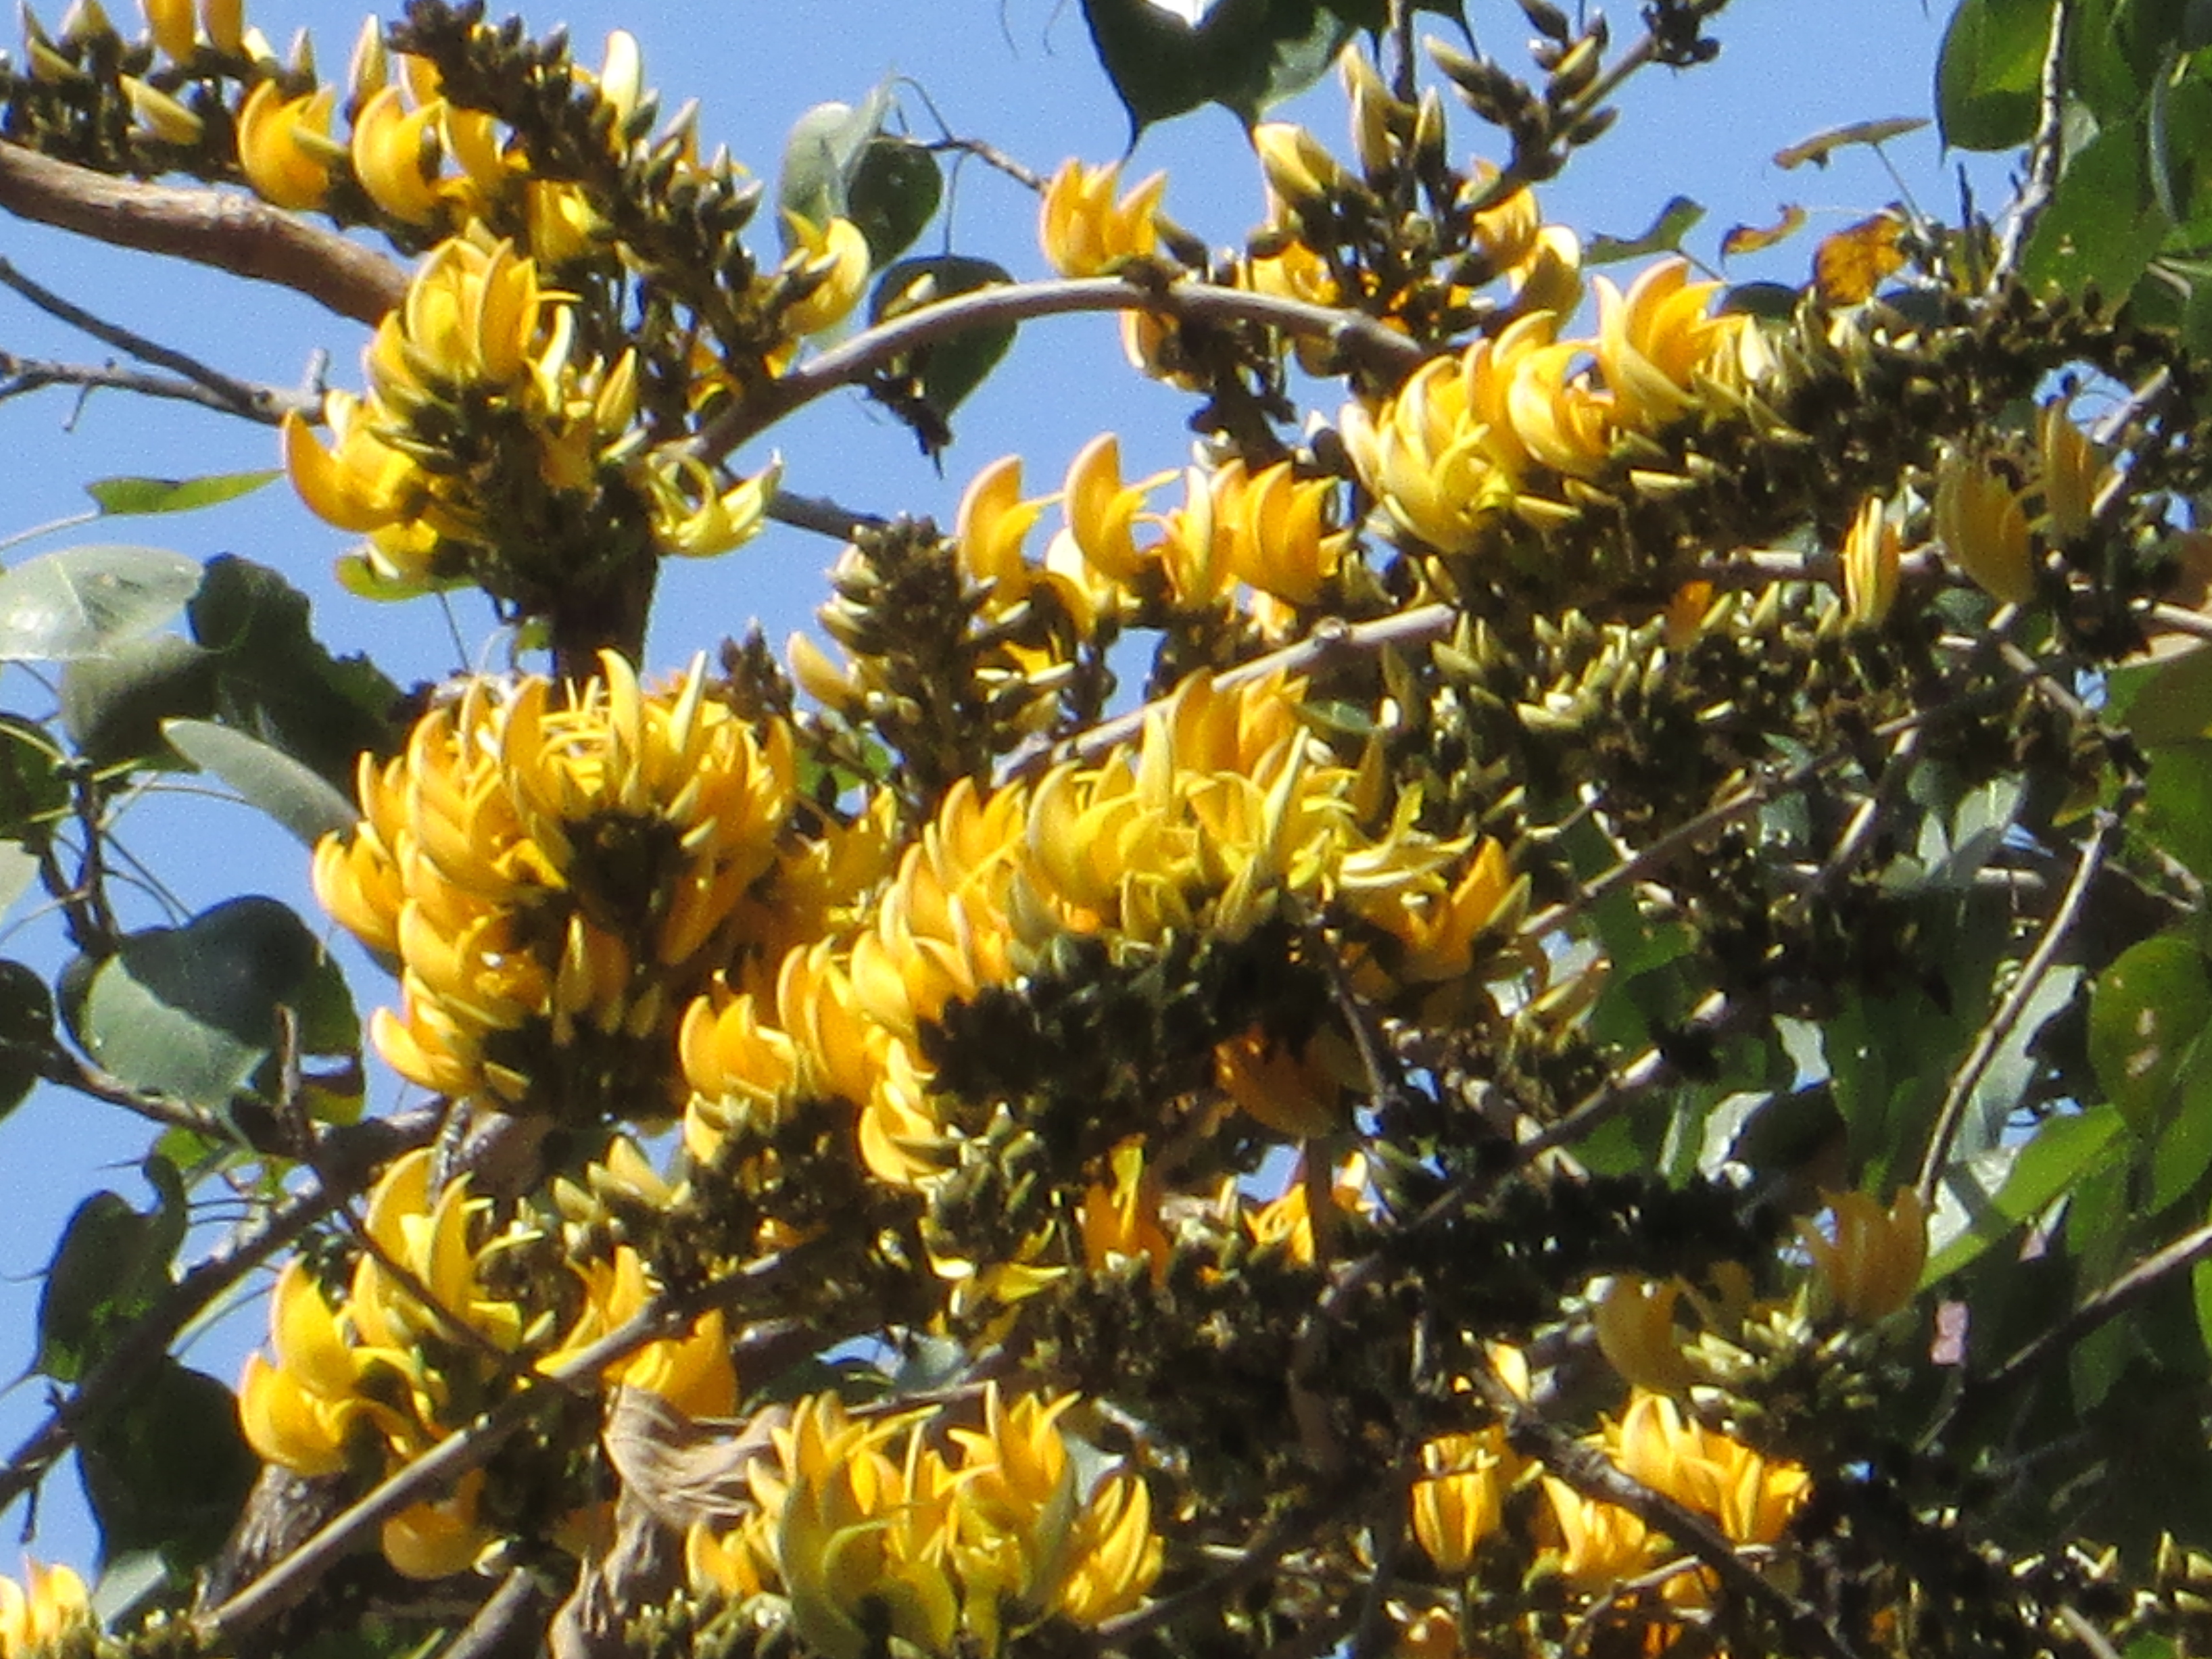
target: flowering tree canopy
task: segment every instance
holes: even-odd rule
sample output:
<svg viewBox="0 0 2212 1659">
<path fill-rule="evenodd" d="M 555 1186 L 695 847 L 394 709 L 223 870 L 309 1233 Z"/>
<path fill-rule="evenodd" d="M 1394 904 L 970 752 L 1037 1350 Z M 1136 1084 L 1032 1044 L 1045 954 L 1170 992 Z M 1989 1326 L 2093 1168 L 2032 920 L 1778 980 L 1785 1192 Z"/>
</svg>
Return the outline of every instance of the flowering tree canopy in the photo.
<svg viewBox="0 0 2212 1659">
<path fill-rule="evenodd" d="M 20 365 L 17 380 L 184 397 L 276 429 L 288 486 L 355 543 L 340 579 L 428 617 L 449 589 L 489 597 L 511 666 L 404 691 L 367 659 L 331 655 L 273 568 L 101 544 L 26 557 L 0 575 L 0 661 L 56 665 L 60 697 L 0 715 L 0 878 L 57 908 L 66 959 L 0 964 L 0 1096 L 52 1084 L 147 1121 L 153 1209 L 94 1193 L 54 1248 L 36 1334 L 51 1414 L 0 1471 L 11 1503 L 78 1454 L 103 1559 L 0 1581 L 0 1655 L 1108 1656 L 2189 1655 L 2212 1646 L 2212 26 L 2185 0 L 1960 0 L 1936 88 L 1948 143 L 2021 155 L 2011 202 L 1885 210 L 1820 243 L 1806 285 L 1728 284 L 1679 252 L 1680 227 L 1607 249 L 1543 214 L 1547 181 L 1604 161 L 1621 84 L 1652 65 L 1693 71 L 1726 43 L 1723 0 L 1654 0 L 1631 28 L 1519 0 L 1527 52 L 1488 56 L 1448 7 L 1428 37 L 1410 0 L 1085 0 L 1085 21 L 1135 131 L 1212 101 L 1245 118 L 1261 228 L 1227 248 L 1174 218 L 1174 180 L 1078 158 L 1046 172 L 972 143 L 1036 194 L 1036 264 L 913 252 L 942 211 L 939 157 L 878 99 L 810 113 L 771 191 L 711 144 L 712 112 L 665 112 L 626 33 L 595 60 L 475 3 L 411 0 L 327 76 L 220 0 L 151 0 L 128 26 L 83 0 L 0 65 L 0 206 L 71 232 L 295 288 L 361 334 L 314 396 L 253 386 L 125 334 L 144 371 Z M 730 459 L 828 392 L 860 391 L 942 456 L 964 402 L 1036 319 L 1118 313 L 1130 368 L 1176 392 L 1197 440 L 1182 471 L 1129 477 L 1117 439 L 974 467 L 951 524 L 848 509 Z M 114 817 L 149 780 L 193 767 L 298 836 L 323 918 L 246 896 L 146 926 L 117 896 Z M 645 660 L 660 561 L 725 554 L 775 520 L 834 538 L 818 634 Z M 233 1388 L 177 1357 L 179 1334 L 244 1286 L 266 1291 L 267 1336 Z M 263 479 L 100 483 L 104 513 L 207 506 Z M 1333 74 L 1348 134 L 1268 118 Z M 1785 151 L 1784 166 L 1899 135 L 1872 121 Z M 206 1198 L 244 1212 L 219 1238 L 186 1227 Z M 363 1111 L 376 1067 L 409 1104 Z"/>
</svg>

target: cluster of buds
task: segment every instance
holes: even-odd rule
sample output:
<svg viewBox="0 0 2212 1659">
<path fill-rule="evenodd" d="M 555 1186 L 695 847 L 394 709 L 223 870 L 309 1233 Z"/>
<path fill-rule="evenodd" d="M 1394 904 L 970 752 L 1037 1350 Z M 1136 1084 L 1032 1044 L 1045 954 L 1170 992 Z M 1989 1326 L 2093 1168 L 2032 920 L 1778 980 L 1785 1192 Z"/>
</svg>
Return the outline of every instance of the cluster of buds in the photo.
<svg viewBox="0 0 2212 1659">
<path fill-rule="evenodd" d="M 1200 674 L 1147 718 L 1140 741 L 1091 765 L 1063 763 L 1038 781 L 986 793 L 960 782 L 911 847 L 847 949 L 794 951 L 771 983 L 757 978 L 695 1004 L 684 1021 L 682 1056 L 694 1092 L 684 1128 L 695 1156 L 711 1157 L 735 1127 L 771 1127 L 793 1103 L 835 1092 L 859 1104 L 861 1157 L 877 1178 L 902 1186 L 925 1183 L 955 1160 L 957 1133 L 933 1103 L 922 1035 L 949 1007 L 1044 966 L 1056 942 L 1073 937 L 1103 942 L 1110 955 L 1148 952 L 1174 935 L 1234 941 L 1297 906 L 1371 930 L 1386 991 L 1400 963 L 1423 977 L 1475 972 L 1485 936 L 1515 915 L 1522 896 L 1498 848 L 1435 838 L 1414 827 L 1415 801 L 1375 812 L 1380 831 L 1364 829 L 1360 771 L 1334 762 L 1298 717 L 1302 686 L 1271 678 L 1226 692 Z M 1237 1039 L 1223 1060 L 1224 1078 L 1252 1077 L 1267 1051 Z"/>
<path fill-rule="evenodd" d="M 884 1635 L 928 1656 L 999 1655 L 1011 1640 L 1050 1620 L 1089 1629 L 1139 1606 L 1158 1572 L 1163 1546 L 1152 1529 L 1149 1489 L 1130 1472 L 1091 1473 L 1060 1425 L 1081 1404 L 1076 1395 L 1003 1401 L 994 1383 L 985 1389 L 980 1425 L 962 1426 L 946 1412 L 850 1413 L 833 1394 L 804 1399 L 774 1435 L 775 1455 L 749 1466 L 755 1513 L 732 1530 L 695 1524 L 686 1553 L 694 1588 L 737 1599 L 781 1597 L 798 1636 L 827 1659 L 857 1659 L 880 1648 Z"/>
<path fill-rule="evenodd" d="M 1345 442 L 1360 475 L 1402 534 L 1443 554 L 1474 555 L 1496 541 L 1503 519 L 1545 528 L 1571 522 L 1609 484 L 1638 485 L 1638 458 L 1664 459 L 1653 439 L 1698 411 L 1711 387 L 1754 379 L 1763 358 L 1754 325 L 1744 317 L 1707 313 L 1717 283 L 1688 282 L 1686 262 L 1668 259 L 1642 273 L 1626 295 L 1598 278 L 1599 331 L 1595 339 L 1559 339 L 1554 313 L 1533 312 L 1455 356 L 1432 360 L 1380 405 L 1349 404 L 1341 417 Z"/>
<path fill-rule="evenodd" d="M 1601 1348 L 1619 1374 L 1640 1389 L 1680 1396 L 1703 1386 L 1729 1389 L 1741 1386 L 1757 1368 L 1759 1355 L 1779 1345 L 1802 1352 L 1822 1340 L 1822 1327 L 1879 1328 L 1911 1304 L 1919 1289 L 1927 1255 L 1927 1207 L 1915 1191 L 1904 1188 L 1886 1206 L 1870 1194 L 1849 1191 L 1827 1198 L 1828 1225 L 1801 1224 L 1797 1240 L 1810 1266 L 1789 1298 L 1755 1302 L 1738 1275 L 1708 1291 L 1675 1279 L 1658 1283 L 1631 1275 L 1614 1276 L 1595 1301 L 1592 1321 Z M 1676 1322 L 1685 1300 L 1698 1312 L 1701 1329 L 1692 1337 Z"/>
<path fill-rule="evenodd" d="M 606 653 L 603 677 L 561 692 L 542 678 L 469 680 L 458 702 L 434 706 L 417 725 L 403 755 L 386 763 L 364 757 L 360 781 L 363 821 L 350 838 L 326 837 L 315 854 L 316 892 L 331 915 L 401 968 L 402 1009 L 378 1011 L 371 1030 L 380 1052 L 403 1077 L 454 1098 L 586 1121 L 607 1114 L 653 1115 L 668 1110 L 675 1021 L 709 974 L 734 959 L 750 889 L 772 869 L 793 799 L 794 765 L 788 728 L 774 722 L 757 731 L 709 694 L 702 660 L 673 686 L 647 693 L 618 653 Z"/>
<path fill-rule="evenodd" d="M 495 1228 L 490 1201 L 471 1195 L 465 1177 L 433 1188 L 433 1152 L 423 1148 L 395 1161 L 374 1189 L 362 1231 L 366 1244 L 335 1304 L 302 1258 L 288 1262 L 272 1294 L 270 1357 L 250 1356 L 240 1389 L 240 1417 L 248 1442 L 264 1459 L 310 1477 L 364 1468 L 379 1476 L 407 1466 L 530 1373 L 558 1366 L 646 1307 L 653 1290 L 636 1253 L 623 1247 L 611 1260 L 553 1273 L 510 1271 L 509 1261 L 542 1235 L 520 1219 Z M 431 1579 L 465 1571 L 501 1534 L 484 1517 L 485 1473 L 467 1474 L 448 1492 L 404 1509 L 383 1525 L 382 1551 L 398 1571 Z M 603 1382 L 648 1389 L 690 1415 L 726 1413 L 735 1407 L 735 1381 L 720 1312 L 708 1312 L 684 1335 L 647 1345 L 608 1370 Z"/>
</svg>

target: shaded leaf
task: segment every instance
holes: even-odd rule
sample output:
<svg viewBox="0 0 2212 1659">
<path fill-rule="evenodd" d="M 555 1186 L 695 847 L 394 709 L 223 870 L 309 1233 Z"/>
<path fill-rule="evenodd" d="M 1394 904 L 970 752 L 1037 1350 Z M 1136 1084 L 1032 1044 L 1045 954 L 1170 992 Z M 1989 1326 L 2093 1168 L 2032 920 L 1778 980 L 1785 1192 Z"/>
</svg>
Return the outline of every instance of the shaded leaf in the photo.
<svg viewBox="0 0 2212 1659">
<path fill-rule="evenodd" d="M 45 1063 L 53 1048 L 54 1008 L 52 994 L 42 975 L 21 962 L 0 959 L 0 1118 L 4 1118 L 21 1104 L 43 1074 Z M 0 842 L 0 851 L 15 851 L 11 845 Z"/>
<path fill-rule="evenodd" d="M 0 714 L 0 836 L 20 839 L 28 833 L 48 829 L 69 811 L 71 792 L 62 767 L 62 758 L 52 737 L 40 725 L 15 714 Z"/>
<path fill-rule="evenodd" d="M 260 1465 L 240 1431 L 236 1399 L 224 1384 L 165 1355 L 144 1372 L 118 1405 L 97 1417 L 78 1440 L 78 1458 L 87 1498 L 100 1529 L 103 1556 L 110 1558 L 140 1551 L 159 1551 L 173 1574 L 183 1578 L 214 1556 L 234 1526 Z"/>
<path fill-rule="evenodd" d="M 2035 128 L 2041 67 L 2048 46 L 2052 0 L 1962 0 L 1948 27 L 1940 52 L 1936 79 L 1936 106 L 1942 138 L 1945 146 L 1978 150 L 2007 149 L 2027 143 Z"/>
<path fill-rule="evenodd" d="M 309 768 L 276 748 L 224 726 L 203 720 L 175 720 L 164 723 L 164 735 L 185 758 L 231 786 L 248 803 L 261 810 L 311 849 L 325 835 L 350 830 L 359 816 L 352 800 Z"/>
<path fill-rule="evenodd" d="M 1364 27 L 1373 8 L 1319 4 L 1317 0 L 1219 0 L 1196 26 L 1146 0 L 1083 0 L 1084 15 L 1102 63 L 1129 118 L 1133 140 L 1148 125 L 1212 102 L 1223 105 L 1251 124 L 1269 106 L 1304 89 L 1324 74 L 1356 29 L 1343 14 L 1350 10 Z"/>
<path fill-rule="evenodd" d="M 2141 826 L 2158 846 L 2201 877 L 2212 876 L 2212 742 L 2199 740 L 2160 747 L 2152 752 Z"/>
<path fill-rule="evenodd" d="M 1628 240 L 1600 234 L 1590 238 L 1585 247 L 1583 263 L 1586 265 L 1597 265 L 1679 251 L 1682 239 L 1705 216 L 1703 205 L 1683 195 L 1671 197 L 1643 234 Z"/>
<path fill-rule="evenodd" d="M 163 633 L 127 641 L 107 654 L 69 663 L 63 672 L 59 698 L 62 728 L 80 757 L 100 767 L 132 760 L 174 763 L 161 732 L 162 721 L 171 718 L 207 718 L 216 711 L 217 657 L 179 635 Z"/>
<path fill-rule="evenodd" d="M 1799 290 L 1786 284 L 1771 282 L 1757 282 L 1734 286 L 1723 297 L 1718 309 L 1724 313 L 1737 313 L 1778 320 L 1787 320 L 1794 315 L 1802 295 Z"/>
<path fill-rule="evenodd" d="M 1794 235 L 1807 222 L 1807 212 L 1799 204 L 1779 204 L 1779 219 L 1769 227 L 1735 226 L 1723 236 L 1720 247 L 1721 257 L 1724 259 L 1763 251 Z"/>
<path fill-rule="evenodd" d="M 1813 283 L 1822 301 L 1833 307 L 1859 304 L 1872 296 L 1881 280 L 1903 267 L 1907 259 L 1899 245 L 1907 226 L 1902 215 L 1887 210 L 1824 238 L 1815 252 L 1813 265 Z"/>
<path fill-rule="evenodd" d="M 182 479 L 124 476 L 94 481 L 84 488 L 105 516 L 138 515 L 187 511 L 222 503 L 255 492 L 283 476 L 279 468 Z"/>
<path fill-rule="evenodd" d="M 66 1225 L 45 1275 L 37 1315 L 38 1347 L 33 1369 L 64 1385 L 76 1382 L 107 1352 L 114 1342 L 172 1282 L 173 1257 L 185 1234 L 185 1198 L 175 1170 L 164 1160 L 153 1158 L 143 1168 L 156 1194 L 154 1207 L 142 1213 L 113 1191 L 95 1192 L 79 1205 Z"/>
<path fill-rule="evenodd" d="M 0 574 L 0 660 L 64 660 L 104 653 L 125 641 L 157 629 L 181 609 L 201 583 L 201 566 L 181 554 L 153 548 L 117 544 L 90 544 L 40 556 Z"/>
<path fill-rule="evenodd" d="M 383 752 L 397 741 L 393 716 L 399 702 L 398 690 L 369 659 L 356 654 L 337 659 L 313 635 L 309 600 L 277 572 L 250 561 L 223 555 L 211 561 L 188 614 L 195 640 L 217 657 L 214 718 L 295 757 L 344 793 L 353 789 L 357 757 L 364 750 Z"/>
<path fill-rule="evenodd" d="M 126 937 L 120 952 L 94 969 L 75 1017 L 77 1038 L 95 1061 L 128 1084 L 213 1109 L 224 1109 L 267 1058 L 279 1038 L 281 1009 L 298 1012 L 321 951 L 313 935 L 289 908 L 270 898 L 250 895 L 216 905 L 179 928 L 152 928 Z"/>
<path fill-rule="evenodd" d="M 2177 933 L 2168 933 L 2135 944 L 2100 974 L 2092 994 L 2089 1013 L 2088 1052 L 2098 1083 L 2137 1133 L 2154 1133 L 2166 1122 L 2177 1087 L 2212 1021 L 2212 972 L 2196 942 Z"/>
<path fill-rule="evenodd" d="M 872 267 L 881 268 L 913 245 L 937 211 L 944 191 L 941 171 L 934 155 L 911 140 L 880 134 L 865 149 L 850 181 L 846 214 L 861 230 L 868 243 Z"/>
<path fill-rule="evenodd" d="M 921 406 L 915 423 L 925 450 L 933 453 L 951 439 L 945 418 L 979 386 L 1010 347 L 1016 331 L 1013 325 L 976 325 L 922 349 L 905 359 L 904 368 Z M 902 260 L 883 271 L 870 301 L 871 323 L 888 320 L 953 296 L 1013 280 L 1006 268 L 992 261 L 958 255 L 934 255 Z"/>
<path fill-rule="evenodd" d="M 818 104 L 802 113 L 787 136 L 778 181 L 778 208 L 820 226 L 833 217 L 847 216 L 848 191 L 855 172 L 892 106 L 889 82 L 874 88 L 858 106 L 833 101 Z M 787 224 L 781 228 L 787 252 L 793 246 Z"/>
</svg>

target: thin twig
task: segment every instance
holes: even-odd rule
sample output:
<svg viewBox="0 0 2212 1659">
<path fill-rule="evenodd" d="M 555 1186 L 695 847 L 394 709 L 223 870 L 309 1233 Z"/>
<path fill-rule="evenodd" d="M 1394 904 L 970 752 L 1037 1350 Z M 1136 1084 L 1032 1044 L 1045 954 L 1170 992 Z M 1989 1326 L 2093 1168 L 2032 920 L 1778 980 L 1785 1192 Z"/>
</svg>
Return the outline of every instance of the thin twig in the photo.
<svg viewBox="0 0 2212 1659">
<path fill-rule="evenodd" d="M 2051 1354 L 2064 1350 L 2174 1276 L 2212 1257 L 2212 1223 L 2186 1233 L 2120 1273 L 2080 1302 L 2069 1314 L 2028 1341 L 2008 1359 L 1983 1377 L 1968 1379 L 1953 1413 L 1954 1419 L 1971 1403 L 1978 1404 L 2043 1369 Z"/>
<path fill-rule="evenodd" d="M 693 441 L 691 450 L 705 461 L 718 461 L 801 407 L 838 388 L 855 384 L 915 351 L 973 330 L 1001 327 L 1050 316 L 1139 310 L 1200 323 L 1253 323 L 1302 337 L 1328 338 L 1395 375 L 1409 374 L 1427 356 L 1423 347 L 1371 319 L 1332 307 L 1188 279 L 1158 283 L 1105 276 L 995 285 L 949 297 L 884 323 L 792 369 L 716 419 Z"/>
<path fill-rule="evenodd" d="M 1217 1572 L 1181 1590 L 1099 1625 L 1091 1634 L 1090 1650 L 1102 1654 L 1127 1645 L 1151 1632 L 1165 1627 L 1194 1612 L 1215 1604 L 1266 1576 L 1306 1538 L 1314 1522 L 1311 1515 L 1293 1510 L 1268 1522 L 1237 1558 Z"/>
<path fill-rule="evenodd" d="M 374 325 L 403 297 L 409 277 L 407 269 L 344 236 L 240 192 L 153 184 L 106 174 L 39 154 L 18 144 L 0 143 L 0 209 L 112 245 L 173 257 L 290 289 L 351 319 Z"/>
<path fill-rule="evenodd" d="M 0 258 L 0 283 L 52 317 L 155 368 L 165 369 L 236 406 L 249 407 L 272 396 L 269 389 L 238 380 L 182 351 L 167 346 L 100 317 L 23 274 L 3 258 Z"/>
<path fill-rule="evenodd" d="M 2029 153 L 2029 175 L 2007 223 L 1987 290 L 1994 295 L 2014 278 L 2034 227 L 2055 195 L 2063 158 L 2065 79 L 2064 71 L 2075 10 L 2074 0 L 2055 0 L 2039 79 L 2039 115 Z"/>
<path fill-rule="evenodd" d="M 1937 1114 L 1915 1183 L 1923 1203 L 1932 1203 L 1972 1097 L 1996 1053 L 2021 1017 L 2086 907 L 2087 896 L 2110 850 L 2121 820 L 2118 812 L 2100 811 L 2094 830 L 2082 845 L 2071 880 L 2003 1000 L 1982 1027 L 1954 1073 Z"/>
<path fill-rule="evenodd" d="M 113 366 L 70 363 L 25 357 L 0 350 L 0 401 L 58 386 L 73 386 L 88 390 L 112 390 L 136 395 L 193 404 L 212 410 L 274 425 L 287 411 L 319 420 L 319 404 L 296 393 L 266 386 L 254 387 L 255 406 L 241 407 L 234 399 L 190 380 Z"/>
</svg>

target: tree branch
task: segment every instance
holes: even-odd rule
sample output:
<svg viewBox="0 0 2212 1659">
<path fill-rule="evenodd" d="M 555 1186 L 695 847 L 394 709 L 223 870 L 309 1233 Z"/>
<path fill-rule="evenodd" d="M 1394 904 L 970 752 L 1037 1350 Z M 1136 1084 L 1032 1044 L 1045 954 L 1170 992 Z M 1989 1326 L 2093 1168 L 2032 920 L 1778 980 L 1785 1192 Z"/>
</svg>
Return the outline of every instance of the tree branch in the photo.
<svg viewBox="0 0 2212 1659">
<path fill-rule="evenodd" d="M 374 326 L 403 296 L 409 279 L 405 267 L 342 235 L 239 192 L 202 187 L 179 187 L 116 177 L 38 154 L 16 143 L 0 143 L 0 209 L 111 245 L 177 258 L 291 289 L 349 319 Z"/>
<path fill-rule="evenodd" d="M 872 328 L 762 387 L 710 424 L 693 441 L 693 452 L 709 462 L 720 460 L 783 418 L 833 390 L 858 382 L 915 351 L 975 329 L 1006 326 L 1050 316 L 1104 312 L 1145 311 L 1195 323 L 1255 323 L 1304 337 L 1328 338 L 1394 374 L 1408 374 L 1427 357 L 1424 348 L 1369 318 L 1338 309 L 1184 278 L 1164 283 L 1109 276 L 995 285 L 950 297 Z"/>
</svg>

